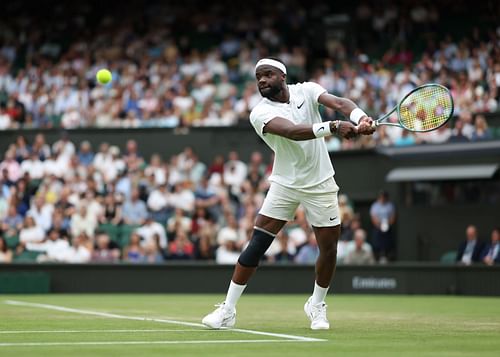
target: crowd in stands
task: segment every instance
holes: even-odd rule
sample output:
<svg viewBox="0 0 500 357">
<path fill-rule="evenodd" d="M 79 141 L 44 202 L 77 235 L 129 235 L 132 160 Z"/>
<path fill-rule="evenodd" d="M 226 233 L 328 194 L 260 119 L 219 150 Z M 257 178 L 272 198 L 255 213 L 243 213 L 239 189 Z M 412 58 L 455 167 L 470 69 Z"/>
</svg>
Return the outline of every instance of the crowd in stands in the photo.
<svg viewBox="0 0 500 357">
<path fill-rule="evenodd" d="M 227 157 L 216 156 L 211 164 L 202 163 L 190 147 L 166 160 L 156 154 L 146 161 L 135 140 L 129 140 L 123 153 L 118 147 L 103 142 L 95 153 L 89 142 L 84 141 L 76 148 L 65 132 L 58 141 L 49 145 L 41 132 L 30 144 L 21 136 L 9 147 L 0 166 L 0 262 L 23 261 L 83 263 L 88 262 L 144 262 L 157 263 L 174 260 L 205 260 L 223 264 L 234 264 L 250 238 L 256 216 L 268 188 L 267 177 L 273 165 L 266 164 L 260 152 L 254 152 L 248 163 L 241 161 L 236 151 L 228 153 Z M 294 262 L 304 264 L 313 264 L 319 252 L 311 228 L 306 221 L 304 212 L 299 209 L 295 220 L 287 225 L 266 253 L 265 260 L 269 262 Z M 339 262 L 354 263 L 374 263 L 371 247 L 365 242 L 366 235 L 346 196 L 342 195 L 339 200 L 343 219 L 343 235 L 339 250 Z"/>
<path fill-rule="evenodd" d="M 272 169 L 272 163 L 266 163 L 260 151 L 253 152 L 248 163 L 241 161 L 236 151 L 229 152 L 226 158 L 218 154 L 211 163 L 201 162 L 195 152 L 189 147 L 165 160 L 158 153 L 145 160 L 135 140 L 129 140 L 123 152 L 119 147 L 103 142 L 96 152 L 88 141 L 83 141 L 77 148 L 65 132 L 55 143 L 47 143 L 43 133 L 39 133 L 30 144 L 21 134 L 9 147 L 0 164 L 0 262 L 25 261 L 78 263 L 97 262 L 159 263 L 177 260 L 198 260 L 211 261 L 221 264 L 234 264 L 249 241 L 256 216 L 269 186 L 267 178 Z M 371 226 L 363 227 L 359 216 L 346 194 L 339 194 L 339 207 L 342 224 L 337 257 L 338 264 L 382 264 L 395 259 L 394 225 L 396 221 L 396 210 L 386 191 L 382 190 L 370 209 Z M 319 252 L 313 232 L 305 217 L 304 212 L 300 206 L 294 220 L 286 225 L 265 254 L 264 261 L 276 264 L 285 263 L 314 264 Z M 478 238 L 477 227 L 469 226 L 466 232 L 466 239 L 457 251 L 456 261 L 463 264 L 480 263 L 491 265 L 500 263 L 499 229 L 492 230 L 490 242 L 485 243 Z"/>
<path fill-rule="evenodd" d="M 288 66 L 289 82 L 315 80 L 332 93 L 350 98 L 374 118 L 390 110 L 405 93 L 423 83 L 436 82 L 451 88 L 457 117 L 454 123 L 430 134 L 414 135 L 397 128 L 380 128 L 375 136 L 353 141 L 340 141 L 334 137 L 329 142 L 330 150 L 370 147 L 377 145 L 404 145 L 492 139 L 499 134 L 489 129 L 483 113 L 498 112 L 500 79 L 500 27 L 464 27 L 465 33 L 458 40 L 440 31 L 441 18 L 454 7 L 469 12 L 463 1 L 435 4 L 416 1 L 397 6 L 397 2 L 363 2 L 358 7 L 347 10 L 358 29 L 354 35 L 361 47 L 350 48 L 343 42 L 321 36 L 321 42 L 303 29 L 313 24 L 323 24 L 323 16 L 343 10 L 315 1 L 307 5 L 300 2 L 267 4 L 255 3 L 244 16 L 238 16 L 240 6 L 201 3 L 174 5 L 132 3 L 119 17 L 92 16 L 96 10 L 92 5 L 58 4 L 48 17 L 41 19 L 32 14 L 30 22 L 15 11 L 16 4 L 6 8 L 14 15 L 1 24 L 0 39 L 0 129 L 15 128 L 141 127 L 226 126 L 248 121 L 249 111 L 261 100 L 254 81 L 254 64 L 263 56 L 276 55 Z M 96 85 L 94 78 L 96 71 L 104 67 L 111 68 L 114 80 L 109 86 Z M 337 118 L 335 112 L 324 110 L 324 120 Z M 381 54 L 370 54 L 370 45 L 385 49 Z M 418 40 L 423 43 L 420 49 L 410 46 Z M 145 16 L 138 20 L 137 10 Z M 323 34 L 325 28 L 315 26 Z M 491 15 L 483 10 L 482 17 Z"/>
</svg>

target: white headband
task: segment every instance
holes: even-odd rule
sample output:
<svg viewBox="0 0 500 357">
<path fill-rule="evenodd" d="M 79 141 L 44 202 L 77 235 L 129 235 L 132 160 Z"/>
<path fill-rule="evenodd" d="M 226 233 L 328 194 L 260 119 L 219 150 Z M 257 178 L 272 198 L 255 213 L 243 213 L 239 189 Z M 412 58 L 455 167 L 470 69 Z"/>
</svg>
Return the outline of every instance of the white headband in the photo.
<svg viewBox="0 0 500 357">
<path fill-rule="evenodd" d="M 286 68 L 284 64 L 278 61 L 271 59 L 265 58 L 258 61 L 255 67 L 255 72 L 257 69 L 257 68 L 263 65 L 268 65 L 276 68 L 280 70 L 285 74 L 287 73 Z"/>
</svg>

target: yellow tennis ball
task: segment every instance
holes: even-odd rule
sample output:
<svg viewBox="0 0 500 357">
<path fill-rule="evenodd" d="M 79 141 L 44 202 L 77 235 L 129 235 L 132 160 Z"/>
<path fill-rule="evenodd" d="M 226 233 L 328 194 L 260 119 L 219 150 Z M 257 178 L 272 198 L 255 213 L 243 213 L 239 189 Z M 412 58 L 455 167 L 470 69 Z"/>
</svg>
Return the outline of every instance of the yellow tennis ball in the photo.
<svg viewBox="0 0 500 357">
<path fill-rule="evenodd" d="M 101 84 L 105 84 L 109 83 L 112 79 L 112 75 L 110 71 L 107 69 L 102 69 L 97 72 L 96 77 L 97 81 Z"/>
</svg>

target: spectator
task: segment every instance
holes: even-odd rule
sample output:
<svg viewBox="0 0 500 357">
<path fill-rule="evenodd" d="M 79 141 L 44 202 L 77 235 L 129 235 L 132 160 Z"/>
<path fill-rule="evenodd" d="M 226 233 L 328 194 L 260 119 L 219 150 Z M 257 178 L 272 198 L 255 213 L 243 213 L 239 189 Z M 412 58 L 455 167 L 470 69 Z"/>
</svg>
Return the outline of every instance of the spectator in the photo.
<svg viewBox="0 0 500 357">
<path fill-rule="evenodd" d="M 173 241 L 175 237 L 176 232 L 181 229 L 185 232 L 190 233 L 192 226 L 192 220 L 189 216 L 185 215 L 183 210 L 178 207 L 175 211 L 173 216 L 168 219 L 167 224 L 167 232 L 169 241 Z"/>
<path fill-rule="evenodd" d="M 143 201 L 139 199 L 139 193 L 138 189 L 133 189 L 129 200 L 125 201 L 122 212 L 124 223 L 130 225 L 143 225 L 148 215 L 146 205 Z"/>
<path fill-rule="evenodd" d="M 492 139 L 492 135 L 490 129 L 489 129 L 485 118 L 484 115 L 477 115 L 476 117 L 474 131 L 472 132 L 471 139 L 473 141 L 488 140 Z"/>
<path fill-rule="evenodd" d="M 144 246 L 148 244 L 157 237 L 159 246 L 162 250 L 167 248 L 167 239 L 165 230 L 164 226 L 159 223 L 154 221 L 150 214 L 146 219 L 143 225 L 136 230 L 137 234 L 142 238 L 141 245 Z"/>
<path fill-rule="evenodd" d="M 23 226 L 23 220 L 22 216 L 18 214 L 15 206 L 10 204 L 7 215 L 2 222 L 1 230 L 8 236 L 12 236 L 17 235 L 17 233 Z"/>
<path fill-rule="evenodd" d="M 13 258 L 13 253 L 8 247 L 6 241 L 3 236 L 0 236 L 0 263 L 11 263 Z"/>
<path fill-rule="evenodd" d="M 481 261 L 487 265 L 492 266 L 490 265 L 500 264 L 500 228 L 494 228 L 491 233 L 491 239 L 489 243 L 485 245 L 482 251 L 481 256 Z"/>
<path fill-rule="evenodd" d="M 78 158 L 80 163 L 86 167 L 87 167 L 93 163 L 94 159 L 94 153 L 92 152 L 92 148 L 90 142 L 85 140 L 85 141 L 81 142 L 80 147 L 80 149 L 78 153 Z"/>
<path fill-rule="evenodd" d="M 27 211 L 27 215 L 33 217 L 35 221 L 37 226 L 41 227 L 44 231 L 48 231 L 52 225 L 52 217 L 54 210 L 54 206 L 50 204 L 46 204 L 43 196 L 39 195 L 34 198 L 34 204 L 32 204 L 30 209 Z"/>
<path fill-rule="evenodd" d="M 73 263 L 86 263 L 90 262 L 92 255 L 92 244 L 88 236 L 83 232 L 73 238 L 72 244 L 69 248 L 60 258 L 62 262 Z"/>
<path fill-rule="evenodd" d="M 347 254 L 344 260 L 345 264 L 362 265 L 370 264 L 374 264 L 375 261 L 371 246 L 366 242 L 366 232 L 362 229 L 357 229 L 354 233 L 354 241 L 350 242 L 347 248 Z"/>
<path fill-rule="evenodd" d="M 164 261 L 164 257 L 158 244 L 158 240 L 154 239 L 144 246 L 144 262 L 149 263 L 156 263 L 156 264 L 165 262 Z"/>
<path fill-rule="evenodd" d="M 456 262 L 466 265 L 470 265 L 473 263 L 477 263 L 481 261 L 481 253 L 483 249 L 483 243 L 478 238 L 477 232 L 477 228 L 473 225 L 469 225 L 466 229 L 466 240 L 460 244 L 457 253 Z"/>
<path fill-rule="evenodd" d="M 92 252 L 91 259 L 92 262 L 117 262 L 120 258 L 120 250 L 118 246 L 115 242 L 111 241 L 109 235 L 104 232 L 98 232 L 96 235 L 94 248 Z"/>
<path fill-rule="evenodd" d="M 68 241 L 64 237 L 59 234 L 58 230 L 52 228 L 47 234 L 47 238 L 43 242 L 39 243 L 26 243 L 26 250 L 30 251 L 34 251 L 43 253 L 37 257 L 37 261 L 41 262 L 52 261 L 59 261 L 63 260 L 63 258 L 67 251 L 71 249 Z"/>
<path fill-rule="evenodd" d="M 37 243 L 42 242 L 45 238 L 45 233 L 41 226 L 36 225 L 34 218 L 30 216 L 27 216 L 24 221 L 24 225 L 22 229 L 21 229 L 19 233 L 19 237 L 20 243 L 24 244 L 32 242 L 33 243 Z"/>
<path fill-rule="evenodd" d="M 265 254 L 268 259 L 268 261 L 278 263 L 293 263 L 295 256 L 296 252 L 296 248 L 294 244 L 289 240 L 288 234 L 286 230 L 281 230 L 277 235 L 275 239 L 271 245 L 268 249 Z"/>
<path fill-rule="evenodd" d="M 130 240 L 128 245 L 124 248 L 123 255 L 123 260 L 134 263 L 139 263 L 145 260 L 144 254 L 144 250 L 140 243 L 141 243 L 141 238 L 137 232 L 133 232 L 130 236 Z"/>
<path fill-rule="evenodd" d="M 0 164 L 0 171 L 7 170 L 7 177 L 10 182 L 17 182 L 18 180 L 21 176 L 21 168 L 19 164 L 15 159 L 15 151 L 11 149 L 9 149 L 5 154 L 5 159 Z"/>
<path fill-rule="evenodd" d="M 16 139 L 15 148 L 15 159 L 20 163 L 25 160 L 30 156 L 30 149 L 27 143 L 26 139 L 23 135 L 19 135 Z"/>
<path fill-rule="evenodd" d="M 237 237 L 233 235 L 226 235 L 223 240 L 219 241 L 219 246 L 216 251 L 215 256 L 215 260 L 217 264 L 235 264 L 237 261 L 241 252 L 238 248 L 236 243 Z"/>
<path fill-rule="evenodd" d="M 381 191 L 378 196 L 377 200 L 371 205 L 370 211 L 371 221 L 374 227 L 373 232 L 372 244 L 374 253 L 376 258 L 380 263 L 384 263 L 388 260 L 393 259 L 394 250 L 393 229 L 396 219 L 396 211 L 393 203 L 389 201 L 389 195 L 387 191 Z"/>
<path fill-rule="evenodd" d="M 195 260 L 215 260 L 215 246 L 214 241 L 216 240 L 212 237 L 216 234 L 211 234 L 211 230 L 206 226 L 202 227 L 198 234 L 198 238 L 195 243 Z"/>
<path fill-rule="evenodd" d="M 313 232 L 310 232 L 308 238 L 308 240 L 306 244 L 302 246 L 295 257 L 295 262 L 301 264 L 314 264 L 319 254 L 319 250 L 315 236 Z"/>
<path fill-rule="evenodd" d="M 147 206 L 153 217 L 155 221 L 159 221 L 166 222 L 168 218 L 172 211 L 170 203 L 170 194 L 168 191 L 166 183 L 160 185 L 149 194 L 147 201 Z"/>
<path fill-rule="evenodd" d="M 39 180 L 43 179 L 44 175 L 44 165 L 40 159 L 38 153 L 34 151 L 32 151 L 28 159 L 22 161 L 21 166 L 21 171 L 23 175 L 27 173 L 32 180 Z"/>
<path fill-rule="evenodd" d="M 80 235 L 81 233 L 85 233 L 86 237 L 94 237 L 94 232 L 97 227 L 98 223 L 96 217 L 89 212 L 86 205 L 81 204 L 79 208 L 75 214 L 71 218 L 71 224 L 70 222 L 71 230 L 71 234 L 76 237 Z"/>
<path fill-rule="evenodd" d="M 449 142 L 456 143 L 467 142 L 469 141 L 468 137 L 464 134 L 463 129 L 464 131 L 464 124 L 462 120 L 457 120 L 455 123 L 455 127 L 452 131 L 452 134 L 449 139 Z"/>
<path fill-rule="evenodd" d="M 104 198 L 103 209 L 99 217 L 99 223 L 104 224 L 111 224 L 116 226 L 123 223 L 122 212 L 122 206 L 123 196 L 119 194 L 108 193 Z"/>
<path fill-rule="evenodd" d="M 169 245 L 168 250 L 168 258 L 175 260 L 188 260 L 194 258 L 194 247 L 193 243 L 189 240 L 187 235 L 185 231 L 181 229 L 178 229 L 175 235 L 174 241 Z"/>
</svg>

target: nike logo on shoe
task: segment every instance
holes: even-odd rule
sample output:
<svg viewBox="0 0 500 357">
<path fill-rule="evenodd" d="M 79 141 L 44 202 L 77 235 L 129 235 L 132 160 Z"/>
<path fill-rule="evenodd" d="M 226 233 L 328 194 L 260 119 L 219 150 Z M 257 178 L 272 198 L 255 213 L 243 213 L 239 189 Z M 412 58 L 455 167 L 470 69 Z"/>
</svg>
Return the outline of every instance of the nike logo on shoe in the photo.
<svg viewBox="0 0 500 357">
<path fill-rule="evenodd" d="M 301 104 L 297 106 L 297 109 L 300 109 L 303 105 L 305 103 L 305 99 Z"/>
</svg>

